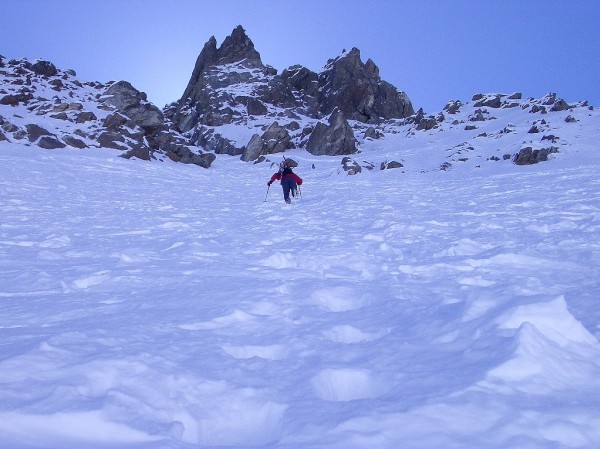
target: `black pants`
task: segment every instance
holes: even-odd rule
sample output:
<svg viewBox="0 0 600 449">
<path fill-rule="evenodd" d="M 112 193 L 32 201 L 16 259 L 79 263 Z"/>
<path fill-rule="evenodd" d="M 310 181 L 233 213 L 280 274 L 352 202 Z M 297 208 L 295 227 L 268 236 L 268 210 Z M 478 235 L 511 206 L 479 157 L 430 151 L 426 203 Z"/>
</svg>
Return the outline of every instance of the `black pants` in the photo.
<svg viewBox="0 0 600 449">
<path fill-rule="evenodd" d="M 284 177 L 281 182 L 283 188 L 284 200 L 289 203 L 291 201 L 290 198 L 290 191 L 293 196 L 294 196 L 297 188 L 297 184 L 295 180 L 291 177 Z"/>
</svg>

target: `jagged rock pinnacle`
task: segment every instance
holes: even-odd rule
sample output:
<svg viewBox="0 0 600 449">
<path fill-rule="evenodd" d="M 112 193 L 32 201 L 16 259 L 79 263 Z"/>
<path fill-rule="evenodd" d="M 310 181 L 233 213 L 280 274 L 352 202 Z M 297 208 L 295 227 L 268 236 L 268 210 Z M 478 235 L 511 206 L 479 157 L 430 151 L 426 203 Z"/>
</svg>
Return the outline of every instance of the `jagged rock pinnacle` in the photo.
<svg viewBox="0 0 600 449">
<path fill-rule="evenodd" d="M 195 100 L 194 92 L 201 90 L 198 86 L 203 86 L 202 76 L 210 67 L 241 62 L 247 67 L 264 67 L 261 60 L 259 52 L 255 50 L 253 42 L 249 38 L 241 25 L 238 25 L 232 32 L 230 36 L 226 37 L 221 46 L 217 49 L 217 42 L 214 35 L 207 41 L 198 57 L 193 71 L 187 86 L 180 100 L 180 107 L 184 104 L 187 99 Z"/>
</svg>

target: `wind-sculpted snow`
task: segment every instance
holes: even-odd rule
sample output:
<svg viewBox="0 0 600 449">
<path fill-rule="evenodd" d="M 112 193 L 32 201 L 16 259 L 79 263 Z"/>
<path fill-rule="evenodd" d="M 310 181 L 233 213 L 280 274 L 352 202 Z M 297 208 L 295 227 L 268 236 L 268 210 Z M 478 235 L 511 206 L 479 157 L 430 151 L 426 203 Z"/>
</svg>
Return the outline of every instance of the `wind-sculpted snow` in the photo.
<svg viewBox="0 0 600 449">
<path fill-rule="evenodd" d="M 49 151 L 2 142 L 0 148 L 0 446 L 10 448 L 192 448 L 196 447 L 353 448 L 499 448 L 596 448 L 600 439 L 600 314 L 596 305 L 600 288 L 600 159 L 592 145 L 566 148 L 559 158 L 527 168 L 499 163 L 481 170 L 419 173 L 396 170 L 365 172 L 353 177 L 333 175 L 340 161 L 294 152 L 303 179 L 302 199 L 286 206 L 277 184 L 263 203 L 270 168 L 223 157 L 209 171 L 168 162 L 151 164 L 124 160 L 109 152 Z"/>
</svg>

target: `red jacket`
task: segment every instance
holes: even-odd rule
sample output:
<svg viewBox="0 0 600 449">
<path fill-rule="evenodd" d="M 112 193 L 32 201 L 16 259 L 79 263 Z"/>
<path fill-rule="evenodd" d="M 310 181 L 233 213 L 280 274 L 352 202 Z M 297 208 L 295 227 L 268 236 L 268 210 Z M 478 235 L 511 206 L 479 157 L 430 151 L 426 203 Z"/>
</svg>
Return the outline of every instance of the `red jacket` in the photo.
<svg viewBox="0 0 600 449">
<path fill-rule="evenodd" d="M 272 183 L 276 180 L 279 180 L 284 178 L 291 177 L 296 181 L 297 185 L 302 185 L 302 179 L 290 170 L 284 170 L 283 174 L 282 174 L 278 172 L 274 174 L 271 178 L 270 183 Z"/>
</svg>

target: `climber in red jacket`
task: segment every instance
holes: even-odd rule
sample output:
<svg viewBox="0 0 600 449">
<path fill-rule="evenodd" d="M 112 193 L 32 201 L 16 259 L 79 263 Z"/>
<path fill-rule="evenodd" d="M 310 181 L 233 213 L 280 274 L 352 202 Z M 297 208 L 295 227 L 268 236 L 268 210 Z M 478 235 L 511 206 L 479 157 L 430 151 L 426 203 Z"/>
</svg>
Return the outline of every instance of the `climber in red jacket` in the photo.
<svg viewBox="0 0 600 449">
<path fill-rule="evenodd" d="M 270 185 L 277 180 L 281 180 L 281 184 L 283 189 L 284 199 L 287 204 L 291 203 L 290 192 L 295 198 L 297 190 L 297 187 L 303 183 L 302 179 L 292 171 L 292 168 L 286 159 L 280 166 L 280 170 L 272 176 L 270 180 L 267 184 Z"/>
</svg>

